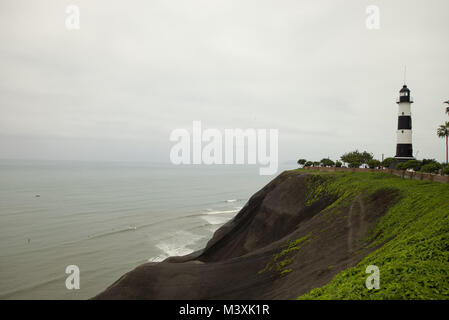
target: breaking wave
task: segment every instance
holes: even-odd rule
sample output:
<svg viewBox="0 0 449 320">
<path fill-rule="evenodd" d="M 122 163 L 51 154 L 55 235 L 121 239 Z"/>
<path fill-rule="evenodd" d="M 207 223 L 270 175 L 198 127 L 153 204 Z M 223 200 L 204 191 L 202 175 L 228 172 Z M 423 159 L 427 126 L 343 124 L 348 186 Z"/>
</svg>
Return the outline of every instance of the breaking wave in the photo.
<svg viewBox="0 0 449 320">
<path fill-rule="evenodd" d="M 171 256 L 181 256 L 186 255 L 192 253 L 195 249 L 192 248 L 192 244 L 193 245 L 206 237 L 186 231 L 177 231 L 170 236 L 169 239 L 164 240 L 155 245 L 157 248 L 163 252 L 157 256 L 153 257 L 148 260 L 150 262 L 159 262 Z"/>
</svg>

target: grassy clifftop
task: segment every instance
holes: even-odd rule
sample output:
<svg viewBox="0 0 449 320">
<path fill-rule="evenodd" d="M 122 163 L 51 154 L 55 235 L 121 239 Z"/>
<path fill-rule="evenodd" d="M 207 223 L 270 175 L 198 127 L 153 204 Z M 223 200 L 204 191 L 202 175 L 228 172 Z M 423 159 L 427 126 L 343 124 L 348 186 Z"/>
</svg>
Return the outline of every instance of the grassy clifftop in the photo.
<svg viewBox="0 0 449 320">
<path fill-rule="evenodd" d="M 345 270 L 337 274 L 330 283 L 299 297 L 299 299 L 449 299 L 449 185 L 434 182 L 405 180 L 385 173 L 350 173 L 346 172 L 324 173 L 313 172 L 309 180 L 310 188 L 308 201 L 311 203 L 325 194 L 333 194 L 339 197 L 331 206 L 338 206 L 351 201 L 359 195 L 366 197 L 373 196 L 378 190 L 391 190 L 391 192 L 399 192 L 399 199 L 377 223 L 366 239 L 366 248 L 377 248 L 366 256 L 354 267 Z M 365 272 L 367 265 L 376 265 L 380 271 L 380 289 L 366 290 L 365 281 L 368 276 Z M 299 170 L 310 173 L 306 170 Z"/>
</svg>

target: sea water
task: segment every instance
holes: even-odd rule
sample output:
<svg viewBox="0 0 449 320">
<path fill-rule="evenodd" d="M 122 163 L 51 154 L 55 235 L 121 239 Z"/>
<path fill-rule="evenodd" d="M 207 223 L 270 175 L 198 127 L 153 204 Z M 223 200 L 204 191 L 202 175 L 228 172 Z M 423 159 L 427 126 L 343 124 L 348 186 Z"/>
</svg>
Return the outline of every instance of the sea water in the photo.
<svg viewBox="0 0 449 320">
<path fill-rule="evenodd" d="M 259 176 L 257 166 L 177 166 L 169 164 L 125 163 L 99 163 L 56 161 L 11 161 L 1 160 L 0 165 L 0 299 L 84 299 L 92 297 L 106 288 L 124 274 L 143 263 L 161 261 L 169 256 L 188 254 L 203 247 L 218 228 L 232 218 L 253 194 L 267 183 L 274 176 Z M 80 290 L 68 290 L 64 282 L 68 276 L 65 272 L 67 265 L 77 265 L 80 270 Z"/>
</svg>

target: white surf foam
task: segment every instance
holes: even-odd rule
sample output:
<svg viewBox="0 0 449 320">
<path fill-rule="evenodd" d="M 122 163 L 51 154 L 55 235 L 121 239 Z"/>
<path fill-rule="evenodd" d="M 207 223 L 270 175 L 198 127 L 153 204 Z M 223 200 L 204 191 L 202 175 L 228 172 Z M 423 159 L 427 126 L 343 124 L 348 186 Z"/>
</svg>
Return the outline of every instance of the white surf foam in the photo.
<svg viewBox="0 0 449 320">
<path fill-rule="evenodd" d="M 209 225 L 208 229 L 211 233 L 215 233 L 220 227 L 220 225 Z"/>
<path fill-rule="evenodd" d="M 207 211 L 202 214 L 209 215 L 213 215 L 226 214 L 237 213 L 238 211 L 238 209 L 234 209 L 232 210 L 224 210 L 208 211 Z"/>
<path fill-rule="evenodd" d="M 226 223 L 230 218 L 228 217 L 224 217 L 208 216 L 204 216 L 201 218 L 210 224 L 213 225 L 218 225 Z"/>
<path fill-rule="evenodd" d="M 155 246 L 163 252 L 159 255 L 148 259 L 149 262 L 159 262 L 165 259 L 170 256 L 181 256 L 189 254 L 195 250 L 188 246 L 190 246 L 205 237 L 190 232 L 184 231 L 179 231 L 174 233 L 166 240 L 160 242 Z"/>
</svg>

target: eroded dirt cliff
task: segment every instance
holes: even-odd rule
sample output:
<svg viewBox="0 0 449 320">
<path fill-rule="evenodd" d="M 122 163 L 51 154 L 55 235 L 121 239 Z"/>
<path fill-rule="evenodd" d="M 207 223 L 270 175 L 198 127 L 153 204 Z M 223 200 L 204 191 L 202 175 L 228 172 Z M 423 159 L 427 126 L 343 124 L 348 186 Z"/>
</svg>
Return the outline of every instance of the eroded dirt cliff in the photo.
<svg viewBox="0 0 449 320">
<path fill-rule="evenodd" d="M 316 176 L 294 171 L 289 171 L 281 174 L 249 199 L 237 216 L 217 231 L 204 249 L 183 257 L 171 257 L 160 263 L 146 263 L 127 273 L 94 299 L 292 299 L 328 282 L 339 272 L 355 265 L 367 254 L 376 248 L 366 249 L 365 239 L 378 220 L 399 197 L 399 193 L 394 190 L 380 190 L 370 195 L 361 194 L 345 201 L 338 201 L 340 195 L 326 191 L 326 184 L 332 176 Z"/>
</svg>

